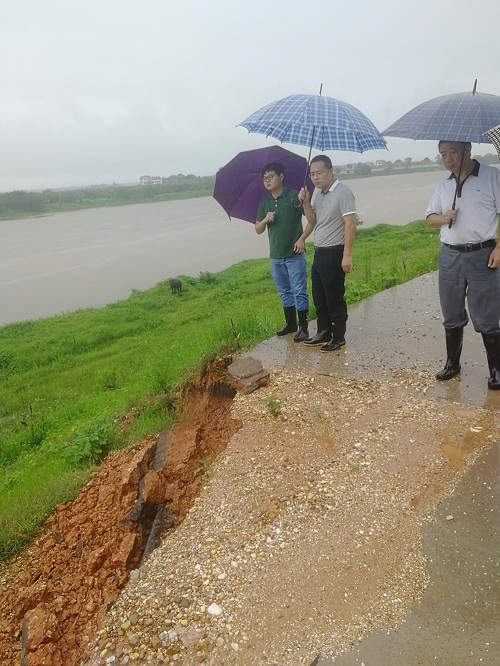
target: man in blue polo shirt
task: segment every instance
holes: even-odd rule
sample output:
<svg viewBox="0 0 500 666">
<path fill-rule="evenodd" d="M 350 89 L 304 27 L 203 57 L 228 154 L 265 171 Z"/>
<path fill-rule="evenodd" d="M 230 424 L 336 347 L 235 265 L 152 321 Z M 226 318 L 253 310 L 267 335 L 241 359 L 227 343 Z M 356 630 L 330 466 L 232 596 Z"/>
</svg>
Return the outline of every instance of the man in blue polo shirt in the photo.
<svg viewBox="0 0 500 666">
<path fill-rule="evenodd" d="M 460 359 L 463 337 L 463 330 L 469 319 L 465 306 L 466 297 L 470 316 L 475 330 L 481 334 L 486 351 L 489 369 L 488 388 L 495 390 L 500 389 L 500 247 L 496 240 L 500 207 L 500 171 L 496 168 L 481 164 L 471 158 L 471 143 L 439 141 L 439 149 L 445 168 L 452 173 L 438 183 L 426 212 L 428 226 L 440 229 L 441 248 L 438 261 L 439 269 L 439 293 L 445 328 L 447 358 L 444 368 L 437 373 L 436 378 L 447 381 L 461 372 Z M 453 209 L 453 200 L 457 189 L 456 209 Z"/>
<path fill-rule="evenodd" d="M 267 228 L 269 239 L 271 266 L 271 272 L 276 288 L 280 295 L 285 316 L 285 324 L 277 333 L 278 337 L 297 331 L 293 341 L 300 342 L 308 338 L 308 316 L 309 304 L 306 279 L 307 273 L 307 263 L 305 251 L 305 240 L 312 232 L 315 221 L 315 216 L 310 206 L 304 207 L 295 190 L 285 187 L 284 180 L 285 176 L 283 165 L 276 162 L 267 164 L 262 170 L 263 184 L 270 194 L 260 201 L 255 228 L 257 234 L 262 234 Z M 308 224 L 304 231 L 301 218 L 305 213 Z M 297 327 L 297 312 L 299 323 Z"/>
</svg>

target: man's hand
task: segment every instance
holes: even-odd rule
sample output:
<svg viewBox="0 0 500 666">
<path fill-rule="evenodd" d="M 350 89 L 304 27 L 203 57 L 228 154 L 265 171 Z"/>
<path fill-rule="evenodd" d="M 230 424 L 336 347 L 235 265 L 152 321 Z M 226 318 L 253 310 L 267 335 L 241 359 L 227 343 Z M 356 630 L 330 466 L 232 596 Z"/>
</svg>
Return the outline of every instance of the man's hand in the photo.
<svg viewBox="0 0 500 666">
<path fill-rule="evenodd" d="M 303 187 L 300 191 L 298 195 L 299 201 L 302 203 L 306 202 L 304 201 L 309 201 L 310 196 L 308 191 L 307 188 Z"/>
<path fill-rule="evenodd" d="M 294 252 L 298 254 L 303 253 L 305 250 L 305 241 L 299 238 L 296 242 L 294 246 Z"/>
<path fill-rule="evenodd" d="M 268 212 L 266 216 L 263 221 L 264 222 L 267 224 L 269 224 L 274 221 L 275 213 L 273 212 Z"/>
<path fill-rule="evenodd" d="M 344 255 L 342 259 L 342 268 L 346 274 L 352 272 L 354 269 L 352 261 L 352 256 L 350 255 Z"/>
<path fill-rule="evenodd" d="M 458 209 L 452 210 L 454 209 L 449 209 L 451 210 L 446 211 L 443 216 L 444 220 L 443 225 L 453 224 L 455 221 L 457 216 L 458 210 Z"/>
<path fill-rule="evenodd" d="M 500 268 L 500 249 L 499 245 L 497 245 L 489 256 L 488 265 L 489 268 L 496 269 Z"/>
</svg>

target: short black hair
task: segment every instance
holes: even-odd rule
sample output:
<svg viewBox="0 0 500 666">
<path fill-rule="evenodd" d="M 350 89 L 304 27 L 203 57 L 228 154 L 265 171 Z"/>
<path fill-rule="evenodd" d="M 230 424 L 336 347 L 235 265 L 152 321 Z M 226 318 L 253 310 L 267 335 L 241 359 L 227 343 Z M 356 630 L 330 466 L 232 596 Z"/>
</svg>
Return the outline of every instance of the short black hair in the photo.
<svg viewBox="0 0 500 666">
<path fill-rule="evenodd" d="M 328 169 L 332 169 L 333 167 L 331 160 L 328 156 L 324 155 L 317 155 L 311 160 L 310 164 L 317 162 L 323 162 L 327 168 Z"/>
<path fill-rule="evenodd" d="M 438 150 L 440 150 L 442 142 L 443 143 L 459 143 L 463 145 L 464 147 L 469 149 L 470 151 L 471 149 L 471 142 L 465 142 L 449 140 L 440 140 L 438 144 Z"/>
<path fill-rule="evenodd" d="M 274 172 L 279 176 L 280 175 L 284 175 L 284 168 L 282 164 L 278 162 L 273 162 L 266 164 L 261 171 L 261 176 L 264 176 L 265 173 L 273 171 Z"/>
</svg>

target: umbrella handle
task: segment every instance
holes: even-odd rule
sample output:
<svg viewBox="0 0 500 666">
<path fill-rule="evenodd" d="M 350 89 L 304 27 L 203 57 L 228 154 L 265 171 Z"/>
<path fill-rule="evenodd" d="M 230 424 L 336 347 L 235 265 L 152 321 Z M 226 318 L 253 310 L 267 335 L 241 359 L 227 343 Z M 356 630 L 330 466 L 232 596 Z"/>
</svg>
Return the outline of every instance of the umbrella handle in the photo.
<svg viewBox="0 0 500 666">
<path fill-rule="evenodd" d="M 460 163 L 459 170 L 457 178 L 457 182 L 455 190 L 454 197 L 452 205 L 452 210 L 456 210 L 456 200 L 458 195 L 458 191 L 460 184 L 460 180 L 462 169 L 465 151 L 465 143 L 463 143 L 463 145 Z M 448 224 L 448 228 L 451 229 L 452 225 L 452 221 L 450 220 Z"/>
<path fill-rule="evenodd" d="M 315 132 L 316 130 L 316 125 L 313 126 L 313 131 L 311 139 L 311 143 L 309 148 L 309 152 L 307 162 L 307 168 L 304 179 L 304 188 L 306 187 L 307 177 L 309 169 L 310 162 L 313 145 Z M 322 92 L 323 84 L 324 83 L 320 83 L 319 96 L 321 96 Z"/>
</svg>

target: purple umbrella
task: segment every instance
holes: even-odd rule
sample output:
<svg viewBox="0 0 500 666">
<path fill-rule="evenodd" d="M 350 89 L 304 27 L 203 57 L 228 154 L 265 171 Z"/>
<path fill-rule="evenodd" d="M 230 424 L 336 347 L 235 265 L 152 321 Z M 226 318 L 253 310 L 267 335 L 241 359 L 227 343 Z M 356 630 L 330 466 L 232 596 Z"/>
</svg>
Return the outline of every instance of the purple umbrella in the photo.
<svg viewBox="0 0 500 666">
<path fill-rule="evenodd" d="M 285 185 L 298 191 L 304 186 L 304 178 L 308 168 L 307 159 L 276 145 L 268 147 L 241 152 L 217 172 L 213 196 L 226 212 L 230 218 L 235 217 L 255 224 L 259 201 L 268 194 L 262 182 L 261 169 L 270 162 L 279 162 L 284 166 Z M 310 192 L 315 189 L 308 176 L 305 183 Z"/>
</svg>

